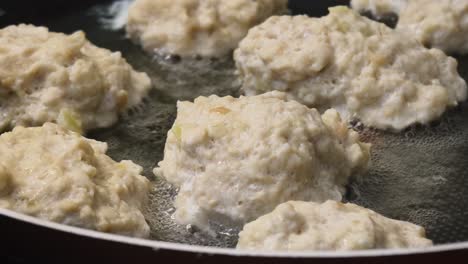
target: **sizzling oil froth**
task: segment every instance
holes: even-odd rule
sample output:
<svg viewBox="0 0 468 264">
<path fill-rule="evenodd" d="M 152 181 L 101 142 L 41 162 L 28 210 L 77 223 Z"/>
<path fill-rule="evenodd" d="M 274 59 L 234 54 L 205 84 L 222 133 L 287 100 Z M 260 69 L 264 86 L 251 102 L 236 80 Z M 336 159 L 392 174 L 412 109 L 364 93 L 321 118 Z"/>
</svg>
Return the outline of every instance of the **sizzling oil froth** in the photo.
<svg viewBox="0 0 468 264">
<path fill-rule="evenodd" d="M 466 218 L 466 206 L 465 202 L 468 197 L 466 190 L 468 183 L 464 166 L 468 152 L 468 122 L 464 116 L 468 111 L 468 107 L 466 103 L 460 107 L 449 112 L 437 123 L 427 126 L 412 127 L 400 134 L 385 133 L 374 131 L 363 132 L 373 144 L 373 152 L 372 165 L 368 175 L 360 182 L 349 185 L 347 199 L 353 202 L 373 209 L 389 217 L 408 221 L 419 224 L 425 227 L 429 237 L 437 243 L 460 241 L 467 235 L 467 226 L 462 219 Z M 459 234 L 451 233 L 451 230 L 459 230 Z"/>
</svg>

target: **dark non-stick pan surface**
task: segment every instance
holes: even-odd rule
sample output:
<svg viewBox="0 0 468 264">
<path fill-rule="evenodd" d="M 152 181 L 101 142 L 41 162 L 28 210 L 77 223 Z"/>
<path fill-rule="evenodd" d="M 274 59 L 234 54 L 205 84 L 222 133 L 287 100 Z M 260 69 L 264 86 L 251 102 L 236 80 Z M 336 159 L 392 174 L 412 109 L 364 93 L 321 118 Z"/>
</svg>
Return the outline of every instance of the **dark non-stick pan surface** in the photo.
<svg viewBox="0 0 468 264">
<path fill-rule="evenodd" d="M 144 167 L 144 174 L 155 183 L 147 216 L 152 229 L 152 240 L 222 247 L 234 247 L 237 240 L 237 229 L 230 230 L 219 226 L 219 237 L 213 238 L 205 235 L 192 228 L 176 225 L 170 217 L 174 211 L 172 203 L 176 190 L 162 180 L 154 177 L 151 171 L 162 158 L 166 136 L 176 116 L 176 100 L 192 100 L 198 96 L 212 94 L 237 96 L 240 84 L 235 75 L 232 58 L 218 59 L 195 59 L 182 60 L 172 57 L 153 57 L 143 52 L 140 48 L 125 37 L 125 32 L 106 29 L 102 24 L 103 13 L 111 2 L 105 1 L 13 1 L 1 0 L 0 7 L 5 13 L 0 16 L 0 26 L 23 23 L 48 26 L 51 31 L 69 33 L 82 29 L 95 45 L 120 52 L 135 69 L 146 72 L 152 79 L 154 88 L 143 104 L 123 115 L 119 123 L 110 128 L 91 132 L 86 136 L 109 143 L 109 155 L 117 160 L 130 159 Z M 371 170 L 358 182 L 353 182 L 349 185 L 346 200 L 374 210 L 388 217 L 412 222 L 424 226 L 428 236 L 437 244 L 468 241 L 468 162 L 468 104 L 464 104 L 447 112 L 441 120 L 428 126 L 413 127 L 401 133 L 396 134 L 359 128 L 364 140 L 373 143 Z M 327 5 L 345 4 L 349 1 L 305 1 L 290 1 L 290 8 L 294 14 L 307 14 L 313 16 L 325 15 Z M 459 61 L 459 72 L 468 81 L 468 57 L 455 56 Z"/>
</svg>

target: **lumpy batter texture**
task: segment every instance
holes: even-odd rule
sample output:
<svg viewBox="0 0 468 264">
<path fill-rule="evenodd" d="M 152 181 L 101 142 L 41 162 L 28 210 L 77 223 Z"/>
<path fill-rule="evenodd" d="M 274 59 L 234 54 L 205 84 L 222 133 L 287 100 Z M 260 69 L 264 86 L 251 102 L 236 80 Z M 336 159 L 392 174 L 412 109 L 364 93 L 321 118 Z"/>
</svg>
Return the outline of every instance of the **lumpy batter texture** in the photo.
<svg viewBox="0 0 468 264">
<path fill-rule="evenodd" d="M 141 211 L 145 205 L 150 186 L 149 182 L 145 177 L 140 175 L 142 168 L 130 161 L 116 162 L 106 155 L 107 144 L 84 138 L 78 134 L 62 128 L 52 123 L 47 123 L 40 127 L 29 128 L 17 127 L 11 132 L 0 135 L 0 207 L 9 209 L 40 218 L 56 222 L 100 231 L 139 237 L 149 237 L 149 228 Z"/>
<path fill-rule="evenodd" d="M 410 0 L 412 1 L 404 0 L 395 1 L 383 0 L 354 0 L 351 2 L 353 9 L 360 11 L 369 11 L 375 16 L 380 17 L 389 13 L 395 13 L 400 17 L 397 25 L 397 29 L 402 30 L 407 30 L 425 45 L 431 47 L 438 48 L 448 53 L 457 53 L 466 54 L 468 51 L 468 1 L 464 0 Z"/>
<path fill-rule="evenodd" d="M 375 212 L 353 204 L 344 204 L 334 201 L 328 201 L 322 204 L 312 202 L 290 201 L 280 205 L 270 213 L 260 217 L 256 220 L 245 225 L 239 236 L 238 249 L 273 250 L 297 251 L 310 250 L 356 250 L 386 248 L 400 248 L 423 247 L 432 246 L 432 241 L 426 238 L 424 228 L 411 223 L 387 218 Z"/>
<path fill-rule="evenodd" d="M 218 57 L 226 55 L 237 47 L 238 43 L 247 33 L 250 28 L 262 22 L 271 15 L 285 13 L 287 9 L 287 0 L 232 0 L 228 1 L 212 0 L 136 0 L 130 7 L 127 26 L 127 31 L 130 37 L 141 44 L 146 51 L 167 54 L 176 54 L 182 56 L 189 56 L 200 55 L 206 57 Z"/>
<path fill-rule="evenodd" d="M 329 108 L 335 108 L 347 119 L 360 119 L 364 124 L 377 128 L 398 131 L 416 123 L 425 124 L 440 117 L 448 107 L 452 107 L 466 99 L 466 82 L 457 74 L 457 61 L 437 49 L 428 49 L 406 32 L 394 31 L 383 24 L 372 21 L 345 7 L 330 8 L 330 15 L 320 18 L 312 18 L 304 16 L 275 16 L 250 30 L 246 38 L 242 40 L 234 55 L 237 67 L 243 83 L 242 89 L 246 95 L 260 94 L 272 90 L 287 92 L 287 97 L 323 111 Z"/>
<path fill-rule="evenodd" d="M 154 172 L 179 188 L 175 203 L 176 210 L 175 219 L 180 224 L 193 224 L 209 231 L 209 220 L 245 223 L 273 210 L 278 204 L 293 199 L 310 201 L 341 200 L 345 186 L 351 175 L 364 171 L 368 166 L 370 145 L 360 142 L 357 133 L 349 129 L 335 110 L 329 110 L 322 116 L 314 109 L 310 109 L 294 101 L 288 101 L 284 93 L 273 92 L 258 96 L 234 98 L 213 96 L 207 97 L 199 97 L 193 102 L 179 102 L 176 120 L 168 135 L 165 147 L 164 158 Z"/>
<path fill-rule="evenodd" d="M 80 31 L 70 35 L 50 32 L 44 27 L 37 27 L 30 25 L 19 25 L 4 28 L 0 30 L 0 130 L 10 129 L 16 126 L 39 126 L 47 122 L 55 122 L 75 131 L 82 132 L 90 129 L 110 126 L 117 121 L 119 112 L 139 103 L 150 87 L 150 78 L 144 73 L 135 72 L 118 51 L 113 53 L 108 50 L 96 47 L 87 40 L 84 33 Z"/>
</svg>

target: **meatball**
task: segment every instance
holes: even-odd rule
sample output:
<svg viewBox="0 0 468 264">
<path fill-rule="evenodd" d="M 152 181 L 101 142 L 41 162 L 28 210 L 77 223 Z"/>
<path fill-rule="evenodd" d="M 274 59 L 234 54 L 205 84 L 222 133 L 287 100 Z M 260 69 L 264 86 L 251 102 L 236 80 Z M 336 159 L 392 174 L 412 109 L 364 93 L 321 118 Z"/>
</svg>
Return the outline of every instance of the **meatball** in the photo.
<svg viewBox="0 0 468 264">
<path fill-rule="evenodd" d="M 185 57 L 199 55 L 205 57 L 222 57 L 236 48 L 239 42 L 247 33 L 250 28 L 262 22 L 271 15 L 285 13 L 287 9 L 287 0 L 232 0 L 228 1 L 214 0 L 137 0 L 130 6 L 127 25 L 127 32 L 130 37 L 141 44 L 146 51 L 167 54 L 173 54 Z"/>
<path fill-rule="evenodd" d="M 54 122 L 78 132 L 84 132 L 90 129 L 108 127 L 117 121 L 119 113 L 130 107 L 137 105 L 147 93 L 150 87 L 150 78 L 144 73 L 136 72 L 125 60 L 119 52 L 112 53 L 108 50 L 96 47 L 87 40 L 84 33 L 80 31 L 70 35 L 50 32 L 44 27 L 37 27 L 30 25 L 10 26 L 0 30 L 0 130 L 10 129 L 16 126 L 40 126 L 46 122 Z"/>
<path fill-rule="evenodd" d="M 0 207 L 9 209 L 50 221 L 106 232 L 139 237 L 148 237 L 150 231 L 142 212 L 146 202 L 150 186 L 149 182 L 145 177 L 140 175 L 142 168 L 128 160 L 116 162 L 106 155 L 107 144 L 82 137 L 78 134 L 52 123 L 47 123 L 40 127 L 27 128 L 21 127 L 15 127 L 12 132 L 4 133 L 0 137 Z"/>
<path fill-rule="evenodd" d="M 468 53 L 468 1 L 441 0 L 437 1 L 429 0 L 401 0 L 397 1 L 381 0 L 352 0 L 352 8 L 360 12 L 370 11 L 377 19 L 388 13 L 394 13 L 398 15 L 399 19 L 396 28 L 399 30 L 404 30 L 408 31 L 426 46 L 440 49 L 447 53 L 453 53 L 464 54 Z"/>
<path fill-rule="evenodd" d="M 367 126 L 395 131 L 399 131 L 417 123 L 425 124 L 440 117 L 448 107 L 452 107 L 465 100 L 467 95 L 466 82 L 457 74 L 457 61 L 437 49 L 427 49 L 407 32 L 395 31 L 380 23 L 372 21 L 359 15 L 346 7 L 331 7 L 329 15 L 321 18 L 311 18 L 304 16 L 276 16 L 251 29 L 246 38 L 242 40 L 234 55 L 239 74 L 243 82 L 242 88 L 245 94 L 249 96 L 275 90 L 286 92 L 287 96 L 309 106 L 324 111 L 329 108 L 336 108 L 345 119 L 359 119 Z"/>
<path fill-rule="evenodd" d="M 234 98 L 213 96 L 199 97 L 193 102 L 179 102 L 177 116 L 172 128 L 168 133 L 164 154 L 164 158 L 154 172 L 179 188 L 175 203 L 175 220 L 181 224 L 193 224 L 205 230 L 210 230 L 209 222 L 228 223 L 234 225 L 240 225 L 270 211 L 279 204 L 292 199 L 311 201 L 340 200 L 350 176 L 364 171 L 368 166 L 370 145 L 360 142 L 358 134 L 348 128 L 335 110 L 329 110 L 322 116 L 314 109 L 310 109 L 294 101 L 286 100 L 286 94 L 278 92 L 273 92 L 258 96 Z"/>
<path fill-rule="evenodd" d="M 312 202 L 290 201 L 278 206 L 270 213 L 260 217 L 256 220 L 245 225 L 239 236 L 237 249 L 276 250 L 294 251 L 313 250 L 361 250 L 366 249 L 389 248 L 428 247 L 432 245 L 432 241 L 426 238 L 424 228 L 411 223 L 387 218 L 375 212 L 353 204 L 344 204 L 334 201 L 328 201 L 322 204 Z"/>
</svg>

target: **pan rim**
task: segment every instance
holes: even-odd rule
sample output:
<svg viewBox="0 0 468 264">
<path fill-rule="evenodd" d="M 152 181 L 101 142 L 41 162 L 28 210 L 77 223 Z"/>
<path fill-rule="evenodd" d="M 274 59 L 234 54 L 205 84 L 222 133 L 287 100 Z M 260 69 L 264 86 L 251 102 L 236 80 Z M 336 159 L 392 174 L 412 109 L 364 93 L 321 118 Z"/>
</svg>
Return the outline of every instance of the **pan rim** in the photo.
<svg viewBox="0 0 468 264">
<path fill-rule="evenodd" d="M 231 248 L 223 248 L 206 246 L 190 245 L 186 244 L 145 239 L 107 233 L 66 225 L 45 220 L 6 209 L 0 207 L 0 215 L 31 224 L 42 227 L 85 237 L 119 243 L 150 248 L 155 251 L 160 250 L 170 250 L 200 254 L 217 255 L 223 255 L 235 257 L 266 257 L 289 258 L 350 258 L 375 257 L 413 255 L 418 255 L 468 249 L 468 242 L 459 242 L 433 246 L 426 248 L 400 249 L 377 249 L 349 251 L 313 251 L 301 252 L 273 251 L 242 250 Z"/>
</svg>

